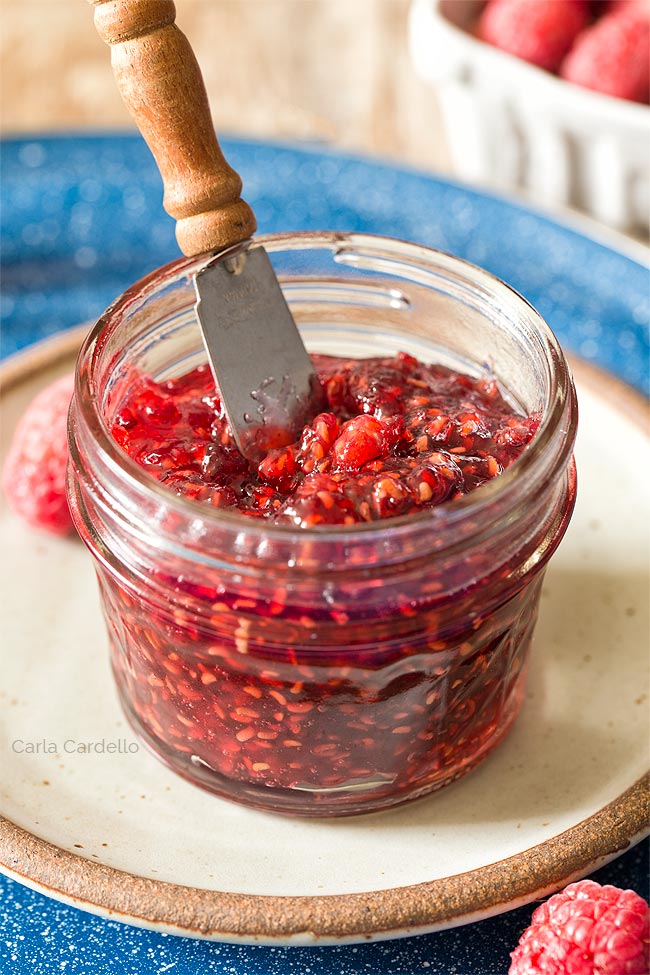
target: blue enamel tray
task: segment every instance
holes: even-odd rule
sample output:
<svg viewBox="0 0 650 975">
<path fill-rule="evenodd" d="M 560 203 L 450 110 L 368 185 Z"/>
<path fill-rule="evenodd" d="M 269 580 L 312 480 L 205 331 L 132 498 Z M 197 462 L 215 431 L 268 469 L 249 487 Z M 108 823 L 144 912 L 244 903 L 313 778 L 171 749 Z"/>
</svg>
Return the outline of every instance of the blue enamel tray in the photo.
<svg viewBox="0 0 650 975">
<path fill-rule="evenodd" d="M 227 140 L 222 144 L 227 158 L 243 177 L 246 198 L 256 211 L 260 232 L 319 229 L 335 229 L 384 234 L 433 246 L 483 266 L 515 287 L 542 313 L 567 349 L 612 371 L 641 390 L 648 390 L 648 328 L 650 297 L 645 248 L 622 243 L 622 237 L 600 231 L 601 240 L 588 235 L 592 225 L 581 220 L 565 225 L 519 204 L 412 171 L 311 148 Z M 173 221 L 162 210 L 162 184 L 151 155 L 139 136 L 96 136 L 92 137 L 5 141 L 2 147 L 2 350 L 4 355 L 66 327 L 96 317 L 123 289 L 146 273 L 178 256 Z"/>
</svg>

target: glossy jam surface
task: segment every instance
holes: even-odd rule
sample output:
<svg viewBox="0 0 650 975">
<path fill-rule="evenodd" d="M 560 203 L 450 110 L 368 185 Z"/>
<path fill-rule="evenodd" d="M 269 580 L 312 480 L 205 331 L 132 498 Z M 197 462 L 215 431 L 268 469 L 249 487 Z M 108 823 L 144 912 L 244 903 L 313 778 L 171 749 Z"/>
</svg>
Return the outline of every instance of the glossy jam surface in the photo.
<svg viewBox="0 0 650 975">
<path fill-rule="evenodd" d="M 436 559 L 433 537 L 430 558 L 384 564 L 378 524 L 376 568 L 355 569 L 353 552 L 348 565 L 291 567 L 291 563 L 242 568 L 231 552 L 223 552 L 223 568 L 201 568 L 182 559 L 152 566 L 146 578 L 97 567 L 117 683 L 129 719 L 155 751 L 176 771 L 222 796 L 289 814 L 326 816 L 375 810 L 438 789 L 476 765 L 504 736 L 519 709 L 526 660 L 538 607 L 542 571 L 517 576 L 519 554 L 507 563 L 482 550 L 456 560 L 451 570 Z M 112 432 L 123 449 L 162 483 L 202 503 L 239 510 L 244 516 L 238 542 L 263 519 L 307 529 L 315 525 L 359 523 L 415 513 L 462 496 L 498 474 L 516 459 L 535 433 L 537 418 L 521 416 L 509 405 L 494 381 L 475 380 L 400 354 L 393 359 L 348 360 L 320 357 L 316 360 L 331 408 L 305 429 L 299 443 L 270 452 L 257 469 L 249 468 L 234 446 L 206 367 L 159 385 L 145 376 L 137 376 L 112 416 Z"/>
<path fill-rule="evenodd" d="M 302 527 L 359 523 L 419 512 L 464 495 L 497 476 L 516 459 L 537 430 L 538 418 L 522 416 L 506 401 L 494 379 L 475 379 L 437 365 L 427 365 L 402 352 L 392 358 L 348 359 L 314 356 L 330 409 L 315 418 L 295 444 L 271 450 L 257 467 L 251 467 L 236 448 L 207 365 L 160 384 L 145 376 L 136 377 L 111 419 L 111 432 L 118 443 L 136 462 L 175 492 L 218 508 L 233 508 L 246 515 Z"/>
</svg>

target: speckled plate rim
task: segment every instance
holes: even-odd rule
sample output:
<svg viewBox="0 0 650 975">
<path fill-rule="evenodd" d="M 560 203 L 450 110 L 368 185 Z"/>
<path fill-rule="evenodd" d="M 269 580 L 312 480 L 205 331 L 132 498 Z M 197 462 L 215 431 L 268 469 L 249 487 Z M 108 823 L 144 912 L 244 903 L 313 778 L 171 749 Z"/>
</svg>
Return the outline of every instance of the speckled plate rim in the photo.
<svg viewBox="0 0 650 975">
<path fill-rule="evenodd" d="M 294 945 L 355 943 L 427 933 L 472 922 L 504 912 L 538 899 L 602 866 L 650 834 L 650 771 L 603 808 L 569 829 L 536 846 L 481 868 L 410 886 L 352 894 L 316 896 L 281 896 L 242 894 L 195 888 L 145 878 L 101 864 L 60 848 L 27 831 L 0 814 L 0 871 L 13 879 L 55 899 L 106 918 L 177 935 L 244 944 Z M 73 357 L 89 327 L 82 325 L 43 341 L 11 357 L 0 365 L 0 391 L 5 392 L 44 367 L 56 365 Z M 647 402 L 643 396 L 613 376 L 590 364 L 573 361 L 572 366 L 580 382 L 594 385 L 627 416 L 645 425 Z"/>
</svg>

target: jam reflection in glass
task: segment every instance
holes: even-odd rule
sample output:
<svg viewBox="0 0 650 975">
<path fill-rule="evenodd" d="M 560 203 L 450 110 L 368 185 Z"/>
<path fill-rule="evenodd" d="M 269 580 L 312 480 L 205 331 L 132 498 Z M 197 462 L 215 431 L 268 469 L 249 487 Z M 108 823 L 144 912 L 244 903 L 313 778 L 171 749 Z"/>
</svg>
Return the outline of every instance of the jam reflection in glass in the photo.
<svg viewBox="0 0 650 975">
<path fill-rule="evenodd" d="M 268 586 L 208 570 L 200 582 L 152 567 L 153 590 L 168 597 L 151 599 L 99 570 L 117 680 L 131 720 L 159 754 L 188 777 L 233 798 L 296 812 L 352 812 L 396 802 L 440 787 L 474 766 L 505 734 L 520 705 L 523 668 L 535 619 L 541 575 L 527 585 L 502 585 L 507 568 L 463 592 L 467 565 L 456 566 L 457 586 L 447 577 L 444 588 L 456 590 L 449 601 L 434 566 L 400 582 L 400 564 L 392 566 L 389 587 L 384 566 L 374 583 L 377 599 L 356 601 L 355 590 L 368 585 L 367 571 L 341 585 L 333 576 L 305 601 L 281 575 Z M 202 504 L 301 529 L 355 525 L 423 512 L 462 497 L 498 475 L 517 458 L 536 431 L 538 418 L 519 415 L 490 378 L 479 380 L 399 354 L 394 358 L 354 360 L 314 356 L 331 409 L 315 418 L 295 444 L 272 450 L 257 467 L 248 466 L 233 442 L 207 365 L 160 384 L 145 375 L 134 375 L 110 419 L 110 431 L 123 450 L 167 488 Z"/>
</svg>

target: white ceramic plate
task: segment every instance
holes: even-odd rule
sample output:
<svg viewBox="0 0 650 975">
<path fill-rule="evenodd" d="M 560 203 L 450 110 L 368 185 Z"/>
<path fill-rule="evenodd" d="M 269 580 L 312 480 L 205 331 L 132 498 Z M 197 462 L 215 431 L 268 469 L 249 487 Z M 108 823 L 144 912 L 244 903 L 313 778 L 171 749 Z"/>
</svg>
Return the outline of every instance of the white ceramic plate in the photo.
<svg viewBox="0 0 650 975">
<path fill-rule="evenodd" d="M 354 941 L 413 934 L 476 920 L 532 900 L 594 870 L 645 834 L 647 821 L 648 715 L 648 443 L 640 423 L 644 399 L 605 374 L 580 365 L 577 370 L 581 417 L 578 443 L 579 499 L 571 527 L 548 571 L 525 706 L 510 736 L 476 771 L 438 794 L 388 812 L 342 820 L 304 821 L 275 817 L 221 801 L 174 776 L 137 743 L 123 718 L 113 688 L 90 556 L 77 540 L 53 538 L 27 529 L 3 507 L 0 513 L 1 588 L 5 621 L 0 652 L 0 865 L 10 876 L 76 906 L 138 925 L 218 940 L 277 944 Z M 78 330 L 35 347 L 2 366 L 3 453 L 19 415 L 37 390 L 72 365 L 81 336 Z"/>
</svg>

